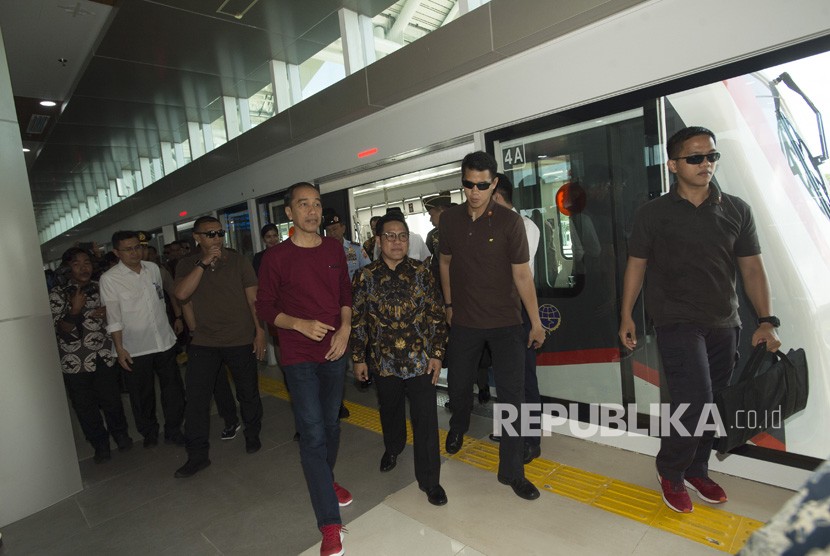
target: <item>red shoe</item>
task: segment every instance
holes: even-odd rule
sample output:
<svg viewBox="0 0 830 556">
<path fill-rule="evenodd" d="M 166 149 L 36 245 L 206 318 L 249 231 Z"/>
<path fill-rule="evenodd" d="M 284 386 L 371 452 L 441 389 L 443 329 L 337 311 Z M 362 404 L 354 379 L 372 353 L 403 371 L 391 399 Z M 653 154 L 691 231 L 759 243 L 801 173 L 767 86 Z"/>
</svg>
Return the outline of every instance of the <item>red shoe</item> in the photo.
<svg viewBox="0 0 830 556">
<path fill-rule="evenodd" d="M 341 486 L 336 482 L 334 482 L 334 488 L 338 501 L 340 507 L 345 507 L 352 503 L 353 498 L 350 492 Z"/>
<path fill-rule="evenodd" d="M 343 536 L 343 529 L 341 524 L 332 524 L 321 527 L 320 529 L 322 533 L 322 540 L 320 552 L 321 556 L 341 556 L 345 554 L 342 544 Z"/>
<path fill-rule="evenodd" d="M 674 511 L 680 513 L 689 513 L 693 511 L 693 506 L 685 486 L 683 482 L 674 482 L 663 478 L 658 473 L 658 479 L 660 483 L 662 492 L 662 499 L 667 506 Z"/>
<path fill-rule="evenodd" d="M 686 486 L 696 492 L 698 497 L 707 502 L 717 504 L 726 502 L 728 498 L 722 487 L 708 477 L 685 477 L 685 484 Z"/>
</svg>

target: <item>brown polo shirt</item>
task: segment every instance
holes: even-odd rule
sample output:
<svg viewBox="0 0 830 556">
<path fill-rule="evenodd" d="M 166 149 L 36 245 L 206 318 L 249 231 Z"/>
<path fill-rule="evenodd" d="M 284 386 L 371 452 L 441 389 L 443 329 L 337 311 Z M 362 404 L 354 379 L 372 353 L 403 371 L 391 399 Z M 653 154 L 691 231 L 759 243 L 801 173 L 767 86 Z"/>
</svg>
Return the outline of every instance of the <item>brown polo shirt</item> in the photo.
<svg viewBox="0 0 830 556">
<path fill-rule="evenodd" d="M 250 307 L 244 289 L 257 285 L 257 278 L 252 266 L 247 258 L 235 252 L 223 250 L 223 255 L 211 269 L 203 271 L 202 279 L 190 299 L 193 308 L 196 324 L 193 339 L 195 345 L 210 347 L 233 347 L 252 344 L 256 331 Z M 176 269 L 176 280 L 177 284 L 193 270 L 197 261 L 201 259 L 202 254 L 198 253 L 180 259 Z"/>
<path fill-rule="evenodd" d="M 738 197 L 722 193 L 715 184 L 710 184 L 710 195 L 698 208 L 677 193 L 675 186 L 666 194 L 643 205 L 636 214 L 632 232 L 628 242 L 629 255 L 647 260 L 645 292 L 646 307 L 656 326 L 684 323 L 713 328 L 726 328 L 740 325 L 736 287 L 737 257 L 746 257 L 761 254 L 755 226 L 750 207 Z"/>
<path fill-rule="evenodd" d="M 529 252 L 526 234 L 522 218 L 515 212 L 491 201 L 483 215 L 473 221 L 468 214 L 466 203 L 446 209 L 442 214 L 439 226 L 439 253 L 452 256 L 450 267 L 450 281 L 453 311 L 453 323 L 470 328 L 496 328 L 521 324 L 521 301 L 513 279 L 512 265 L 529 262 Z"/>
</svg>

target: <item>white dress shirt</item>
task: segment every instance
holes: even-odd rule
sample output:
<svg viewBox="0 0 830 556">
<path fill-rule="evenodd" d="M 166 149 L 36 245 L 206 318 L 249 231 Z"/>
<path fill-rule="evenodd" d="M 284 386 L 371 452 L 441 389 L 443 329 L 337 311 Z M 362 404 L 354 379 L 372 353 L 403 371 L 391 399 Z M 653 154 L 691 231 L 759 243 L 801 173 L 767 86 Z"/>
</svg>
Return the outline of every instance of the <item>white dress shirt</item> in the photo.
<svg viewBox="0 0 830 556">
<path fill-rule="evenodd" d="M 122 346 L 132 357 L 166 351 L 176 343 L 176 336 L 169 324 L 164 300 L 162 279 L 158 266 L 151 262 L 141 261 L 141 271 L 136 273 L 121 262 L 103 274 L 100 280 L 100 288 L 102 303 L 106 306 L 108 332 L 122 331 Z"/>
<path fill-rule="evenodd" d="M 540 231 L 537 225 L 527 216 L 521 215 L 525 227 L 530 255 L 529 263 L 531 274 L 535 276 L 534 261 L 535 263 L 535 256 L 540 239 Z M 513 210 L 520 214 L 518 210 L 514 207 Z"/>
</svg>

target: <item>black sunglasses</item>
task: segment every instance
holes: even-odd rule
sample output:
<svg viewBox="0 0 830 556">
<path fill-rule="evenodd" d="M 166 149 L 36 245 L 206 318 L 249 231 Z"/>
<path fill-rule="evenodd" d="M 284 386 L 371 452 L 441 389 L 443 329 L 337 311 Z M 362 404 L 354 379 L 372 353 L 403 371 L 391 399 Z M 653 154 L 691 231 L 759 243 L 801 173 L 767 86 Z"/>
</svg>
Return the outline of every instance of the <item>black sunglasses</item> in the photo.
<svg viewBox="0 0 830 556">
<path fill-rule="evenodd" d="M 221 230 L 215 230 L 204 232 L 193 232 L 196 234 L 205 236 L 212 239 L 218 236 L 219 238 L 224 237 L 227 231 L 219 229 Z"/>
<path fill-rule="evenodd" d="M 718 152 L 712 152 L 714 153 L 691 155 L 691 156 L 675 158 L 671 160 L 685 160 L 686 163 L 690 165 L 698 165 L 702 163 L 705 158 L 708 162 L 713 163 L 719 160 L 722 154 Z"/>
<path fill-rule="evenodd" d="M 491 185 L 493 181 L 474 182 L 467 180 L 462 180 L 462 184 L 465 188 L 469 189 L 473 189 L 475 187 L 482 191 L 487 190 Z"/>
</svg>

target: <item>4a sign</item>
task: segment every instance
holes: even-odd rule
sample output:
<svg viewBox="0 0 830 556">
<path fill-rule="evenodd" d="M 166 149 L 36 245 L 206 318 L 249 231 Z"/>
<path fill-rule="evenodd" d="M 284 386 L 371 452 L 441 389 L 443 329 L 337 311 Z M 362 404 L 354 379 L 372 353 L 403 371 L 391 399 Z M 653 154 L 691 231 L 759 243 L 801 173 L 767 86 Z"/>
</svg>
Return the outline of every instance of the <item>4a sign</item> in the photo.
<svg viewBox="0 0 830 556">
<path fill-rule="evenodd" d="M 512 168 L 514 166 L 522 166 L 525 162 L 525 152 L 524 145 L 519 145 L 521 146 L 510 147 L 503 150 L 503 166 L 505 170 Z"/>
</svg>

